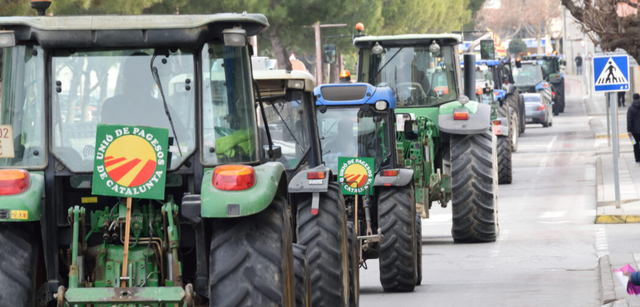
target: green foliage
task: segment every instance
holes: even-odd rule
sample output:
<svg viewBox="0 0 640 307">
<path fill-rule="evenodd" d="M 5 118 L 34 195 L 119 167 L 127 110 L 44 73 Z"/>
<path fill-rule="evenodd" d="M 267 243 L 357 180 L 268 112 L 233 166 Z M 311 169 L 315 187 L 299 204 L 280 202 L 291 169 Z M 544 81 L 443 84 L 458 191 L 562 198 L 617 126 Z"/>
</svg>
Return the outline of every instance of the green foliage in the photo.
<svg viewBox="0 0 640 307">
<path fill-rule="evenodd" d="M 27 15 L 35 15 L 35 11 L 32 10 L 30 6 L 30 0 L 0 0 L 0 16 L 4 16 Z"/>
<path fill-rule="evenodd" d="M 522 52 L 526 52 L 527 48 L 527 46 L 525 42 L 521 39 L 518 38 L 516 39 L 511 40 L 508 46 L 508 52 L 512 54 L 519 54 Z"/>
<path fill-rule="evenodd" d="M 382 19 L 383 23 L 382 34 L 427 33 L 448 32 L 461 29 L 462 25 L 471 20 L 471 12 L 468 8 L 469 0 L 391 0 L 385 1 L 382 11 Z"/>
</svg>

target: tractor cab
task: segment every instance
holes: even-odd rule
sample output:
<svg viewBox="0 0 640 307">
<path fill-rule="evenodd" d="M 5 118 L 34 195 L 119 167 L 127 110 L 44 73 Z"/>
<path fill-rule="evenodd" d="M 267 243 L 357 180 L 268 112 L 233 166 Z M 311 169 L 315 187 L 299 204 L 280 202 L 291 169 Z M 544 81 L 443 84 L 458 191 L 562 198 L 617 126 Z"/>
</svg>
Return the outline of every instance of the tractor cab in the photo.
<svg viewBox="0 0 640 307">
<path fill-rule="evenodd" d="M 393 110 L 396 106 L 395 95 L 389 87 L 375 87 L 369 84 L 359 83 L 357 84 L 334 84 L 324 85 L 316 88 L 314 93 L 317 98 L 316 105 L 316 117 L 322 150 L 322 157 L 327 166 L 337 175 L 338 171 L 338 157 L 373 157 L 375 165 L 374 173 L 378 173 L 382 169 L 395 167 L 395 135 L 392 133 L 395 121 Z"/>
<path fill-rule="evenodd" d="M 544 72 L 541 65 L 536 61 L 521 61 L 521 68 L 515 68 L 513 72 L 515 83 L 519 91 L 524 93 L 529 92 L 535 92 L 543 88 L 548 88 L 549 86 L 548 82 L 546 82 Z"/>
<path fill-rule="evenodd" d="M 523 59 L 527 61 L 533 61 L 540 66 L 541 66 L 545 81 L 551 84 L 553 88 L 553 93 L 554 111 L 556 115 L 564 111 L 565 103 L 565 88 L 564 75 L 561 70 L 560 64 L 562 60 L 562 57 L 557 55 L 554 51 L 554 54 L 543 55 L 537 54 L 524 56 Z"/>
<path fill-rule="evenodd" d="M 313 92 L 315 81 L 312 75 L 304 71 L 266 70 L 254 70 L 253 74 L 258 86 L 260 97 L 262 101 L 266 118 L 258 117 L 260 140 L 264 152 L 269 151 L 267 132 L 267 128 L 276 151 L 280 152 L 276 160 L 282 163 L 288 171 L 292 172 L 304 165 L 315 167 L 321 164 L 321 155 L 315 124 L 315 99 Z M 257 114 L 261 114 L 259 105 Z M 258 101 L 257 92 L 255 101 Z"/>
</svg>

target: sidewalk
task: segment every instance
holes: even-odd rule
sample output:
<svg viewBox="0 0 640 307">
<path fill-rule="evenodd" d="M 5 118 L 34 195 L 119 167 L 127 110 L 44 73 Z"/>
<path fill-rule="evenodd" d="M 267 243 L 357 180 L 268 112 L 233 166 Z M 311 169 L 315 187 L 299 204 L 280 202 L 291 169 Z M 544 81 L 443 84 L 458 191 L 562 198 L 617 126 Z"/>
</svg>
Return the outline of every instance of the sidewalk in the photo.
<svg viewBox="0 0 640 307">
<path fill-rule="evenodd" d="M 592 97 L 585 97 L 584 101 L 590 120 L 590 124 L 595 134 L 596 172 L 597 189 L 596 194 L 597 202 L 596 224 L 621 223 L 640 223 L 640 166 L 635 164 L 632 145 L 626 133 L 626 114 L 627 108 L 619 108 L 618 121 L 620 146 L 619 169 L 620 189 L 621 209 L 616 209 L 615 204 L 615 190 L 613 172 L 613 160 L 612 147 L 608 146 L 607 135 L 607 119 L 605 114 L 606 102 L 604 95 L 600 94 Z"/>
<path fill-rule="evenodd" d="M 612 270 L 621 268 L 627 264 L 629 264 L 637 271 L 640 267 L 640 254 L 614 254 L 602 256 L 598 260 L 598 269 L 600 277 L 600 291 L 603 307 L 606 306 L 616 307 L 620 306 L 629 307 L 640 307 L 640 297 L 629 295 L 626 291 L 626 287 L 623 287 L 617 284 L 614 278 Z"/>
</svg>

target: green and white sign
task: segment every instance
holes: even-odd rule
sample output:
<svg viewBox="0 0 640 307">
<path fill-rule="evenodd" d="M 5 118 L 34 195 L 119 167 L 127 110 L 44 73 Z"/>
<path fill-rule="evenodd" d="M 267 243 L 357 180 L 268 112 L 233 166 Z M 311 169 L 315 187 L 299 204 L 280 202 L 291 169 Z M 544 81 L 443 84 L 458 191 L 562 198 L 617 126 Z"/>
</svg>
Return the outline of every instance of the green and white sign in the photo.
<svg viewBox="0 0 640 307">
<path fill-rule="evenodd" d="M 162 128 L 101 124 L 97 126 L 92 193 L 98 195 L 152 199 L 164 199 L 166 173 L 168 138 L 168 129 Z"/>
<path fill-rule="evenodd" d="M 369 193 L 373 193 L 374 173 L 374 158 L 344 157 L 338 157 L 338 180 L 342 188 L 343 195 L 364 195 L 366 191 L 367 187 L 369 187 Z"/>
</svg>

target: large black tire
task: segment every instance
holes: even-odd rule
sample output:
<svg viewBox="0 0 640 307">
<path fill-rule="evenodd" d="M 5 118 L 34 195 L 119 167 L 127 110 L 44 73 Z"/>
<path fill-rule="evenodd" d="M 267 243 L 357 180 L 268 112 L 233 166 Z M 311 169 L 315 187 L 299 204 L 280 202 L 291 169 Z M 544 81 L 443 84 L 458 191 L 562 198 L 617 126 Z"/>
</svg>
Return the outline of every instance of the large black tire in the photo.
<svg viewBox="0 0 640 307">
<path fill-rule="evenodd" d="M 331 307 L 336 306 L 346 306 L 348 302 L 348 260 L 346 214 L 345 202 L 340 188 L 337 183 L 330 183 L 328 192 L 320 194 L 319 212 L 316 216 L 311 214 L 311 197 L 299 204 L 297 212 L 297 233 L 298 243 L 306 246 L 311 275 L 312 288 L 311 292 L 312 306 L 316 307 L 325 306 Z"/>
<path fill-rule="evenodd" d="M 359 307 L 359 253 L 360 248 L 359 243 L 356 236 L 354 222 L 347 222 L 348 241 L 349 273 L 349 307 Z"/>
<path fill-rule="evenodd" d="M 559 112 L 563 114 L 565 107 L 565 83 L 563 78 L 562 80 L 559 84 L 555 86 L 557 101 L 560 105 Z"/>
<path fill-rule="evenodd" d="M 36 278 L 38 251 L 38 241 L 35 232 L 31 229 L 31 225 L 27 225 L 19 223 L 0 224 L 0 306 L 34 306 L 34 302 L 36 290 Z"/>
<path fill-rule="evenodd" d="M 295 306 L 294 263 L 291 226 L 287 211 L 285 198 L 277 196 L 267 208 L 255 215 L 232 219 L 219 219 L 212 223 L 213 228 L 210 255 L 209 286 L 210 306 Z"/>
<path fill-rule="evenodd" d="M 393 292 L 409 292 L 414 290 L 417 278 L 417 271 L 416 267 L 417 261 L 415 226 L 416 209 L 415 204 L 415 196 L 412 184 L 405 187 L 385 188 L 380 189 L 378 208 L 378 223 L 383 236 L 380 245 L 379 256 L 380 278 L 384 291 Z"/>
<path fill-rule="evenodd" d="M 492 242 L 496 240 L 498 233 L 497 210 L 497 156 L 495 146 L 495 136 L 488 130 L 482 133 L 473 135 L 451 135 L 452 195 L 452 210 L 453 218 L 452 235 L 455 242 L 463 243 L 470 242 Z"/>
<path fill-rule="evenodd" d="M 498 164 L 498 184 L 512 184 L 512 157 L 511 144 L 508 136 L 497 136 Z"/>
<path fill-rule="evenodd" d="M 416 285 L 421 285 L 423 272 L 422 271 L 422 239 L 421 222 L 421 218 L 420 214 L 416 214 L 416 237 L 417 263 L 416 268 L 417 272 L 417 276 Z"/>
<path fill-rule="evenodd" d="M 519 123 L 520 129 L 519 128 L 520 135 L 524 133 L 526 129 L 526 119 L 525 108 L 526 108 L 524 100 L 524 96 L 521 94 L 518 95 L 519 108 L 518 113 L 519 111 Z"/>
<path fill-rule="evenodd" d="M 519 102 L 518 100 L 519 96 L 516 90 L 516 92 L 507 96 L 503 107 L 499 108 L 498 113 L 498 118 L 506 118 L 508 113 L 509 132 L 509 136 L 512 146 L 513 151 L 517 150 L 518 142 L 518 136 L 520 127 L 519 125 L 518 112 L 520 108 Z"/>
<path fill-rule="evenodd" d="M 306 249 L 304 246 L 297 244 L 293 244 L 294 265 L 295 285 L 295 295 L 296 307 L 306 307 L 310 306 L 310 294 L 311 290 L 310 275 L 308 261 L 306 254 Z"/>
</svg>

